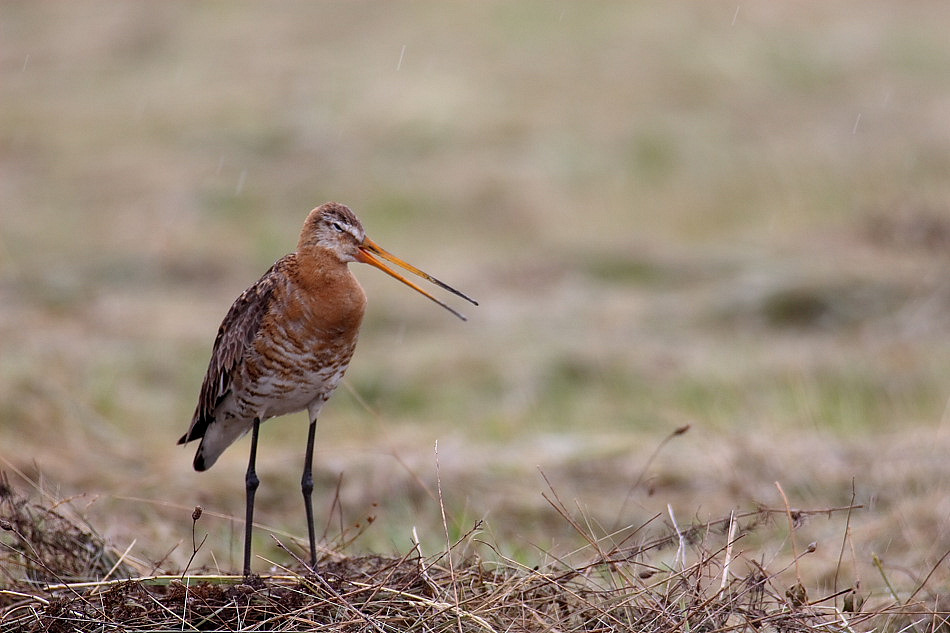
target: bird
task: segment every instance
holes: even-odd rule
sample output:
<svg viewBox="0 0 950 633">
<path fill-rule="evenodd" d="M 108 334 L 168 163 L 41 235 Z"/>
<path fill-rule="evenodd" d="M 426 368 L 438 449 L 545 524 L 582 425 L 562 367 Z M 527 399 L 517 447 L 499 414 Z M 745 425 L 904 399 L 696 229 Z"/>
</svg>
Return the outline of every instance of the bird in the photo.
<svg viewBox="0 0 950 633">
<path fill-rule="evenodd" d="M 246 507 L 243 573 L 246 578 L 251 575 L 251 542 L 255 494 L 260 482 L 255 469 L 260 424 L 271 418 L 307 409 L 309 425 L 301 482 L 310 548 L 310 567 L 315 570 L 316 554 L 312 499 L 313 486 L 312 469 L 316 425 L 320 411 L 344 376 L 354 352 L 366 304 L 366 295 L 347 265 L 352 262 L 370 264 L 412 288 L 464 321 L 465 316 L 380 260 L 386 260 L 478 306 L 477 301 L 384 250 L 367 236 L 362 224 L 349 206 L 329 201 L 312 210 L 304 222 L 295 251 L 279 259 L 234 301 L 218 329 L 191 423 L 177 444 L 200 440 L 192 465 L 197 472 L 211 468 L 225 449 L 251 431 L 250 453 L 245 478 Z"/>
</svg>

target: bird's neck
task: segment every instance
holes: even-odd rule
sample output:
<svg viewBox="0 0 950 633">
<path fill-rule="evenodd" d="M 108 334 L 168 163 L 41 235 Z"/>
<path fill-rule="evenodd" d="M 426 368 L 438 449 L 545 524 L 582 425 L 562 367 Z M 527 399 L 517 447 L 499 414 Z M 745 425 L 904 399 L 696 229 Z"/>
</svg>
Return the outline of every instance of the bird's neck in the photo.
<svg viewBox="0 0 950 633">
<path fill-rule="evenodd" d="M 340 260 L 333 252 L 323 248 L 308 248 L 296 252 L 297 280 L 300 289 L 310 296 L 318 299 L 322 306 L 330 311 L 325 315 L 330 321 L 345 321 L 357 328 L 362 317 L 366 301 L 365 293 L 356 278 L 349 269 L 347 263 Z"/>
<path fill-rule="evenodd" d="M 299 280 L 303 285 L 324 288 L 346 282 L 353 277 L 348 268 L 347 263 L 342 261 L 331 250 L 320 247 L 306 247 L 296 251 L 296 257 L 299 273 Z"/>
</svg>

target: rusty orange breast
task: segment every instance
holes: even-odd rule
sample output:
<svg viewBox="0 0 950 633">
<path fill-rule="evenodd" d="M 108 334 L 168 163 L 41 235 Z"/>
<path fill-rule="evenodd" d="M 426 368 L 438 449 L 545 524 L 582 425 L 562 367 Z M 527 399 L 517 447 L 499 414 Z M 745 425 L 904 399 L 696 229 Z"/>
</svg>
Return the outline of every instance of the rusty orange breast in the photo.
<svg viewBox="0 0 950 633">
<path fill-rule="evenodd" d="M 363 290 L 346 265 L 333 258 L 331 262 L 298 253 L 285 259 L 280 275 L 281 283 L 275 287 L 272 304 L 249 351 L 245 356 L 239 383 L 241 396 L 239 406 L 265 418 L 299 410 L 318 400 L 325 400 L 337 385 L 348 365 L 355 348 L 366 300 Z"/>
</svg>

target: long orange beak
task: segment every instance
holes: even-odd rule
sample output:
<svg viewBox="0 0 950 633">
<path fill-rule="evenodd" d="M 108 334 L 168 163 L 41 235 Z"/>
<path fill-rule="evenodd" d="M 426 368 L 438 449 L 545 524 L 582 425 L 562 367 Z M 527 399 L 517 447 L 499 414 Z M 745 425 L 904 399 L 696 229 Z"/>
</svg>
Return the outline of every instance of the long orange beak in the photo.
<svg viewBox="0 0 950 633">
<path fill-rule="evenodd" d="M 381 257 L 426 280 L 468 301 L 474 305 L 478 305 L 477 301 L 430 275 L 395 256 L 385 250 L 367 237 L 359 247 L 359 261 L 366 263 L 378 268 L 427 297 L 462 320 L 467 321 L 465 316 L 437 298 L 379 260 L 374 255 Z"/>
</svg>

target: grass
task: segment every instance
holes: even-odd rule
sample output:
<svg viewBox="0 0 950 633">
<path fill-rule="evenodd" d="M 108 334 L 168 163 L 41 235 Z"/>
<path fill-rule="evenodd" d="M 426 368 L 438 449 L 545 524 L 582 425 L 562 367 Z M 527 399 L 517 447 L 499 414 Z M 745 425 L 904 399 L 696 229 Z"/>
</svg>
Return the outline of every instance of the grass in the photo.
<svg viewBox="0 0 950 633">
<path fill-rule="evenodd" d="M 27 4 L 3 3 L 0 159 L 0 469 L 70 499 L 114 547 L 177 572 L 188 562 L 192 507 L 203 505 L 208 539 L 194 564 L 232 571 L 239 543 L 245 444 L 238 444 L 207 474 L 190 471 L 190 453 L 173 446 L 189 420 L 216 328 L 232 299 L 293 244 L 306 211 L 328 198 L 350 203 L 376 241 L 481 300 L 462 325 L 370 269 L 356 270 L 371 301 L 354 363 L 321 419 L 316 463 L 320 514 L 339 534 L 358 522 L 367 529 L 349 554 L 403 555 L 415 526 L 424 553 L 444 548 L 443 526 L 434 502 L 436 439 L 450 536 L 462 535 L 483 518 L 499 552 L 529 567 L 581 547 L 579 534 L 544 502 L 539 466 L 566 501 L 577 499 L 592 523 L 633 527 L 673 511 L 701 523 L 759 506 L 781 507 L 774 483 L 779 480 L 796 508 L 848 506 L 854 485 L 862 508 L 851 516 L 854 575 L 873 596 L 887 595 L 873 553 L 905 599 L 950 548 L 946 415 L 950 380 L 948 153 L 945 5 L 916 0 L 896 15 L 882 2 L 807 7 L 603 3 L 594 9 L 533 3 L 445 7 L 428 1 L 367 12 L 364 6 L 164 5 L 55 3 L 41 13 Z M 303 418 L 268 421 L 260 450 L 259 520 L 287 539 L 302 532 L 298 487 Z M 845 517 L 837 514 L 808 524 L 799 543 L 820 542 L 802 570 L 804 585 L 824 588 L 837 569 Z M 788 544 L 772 532 L 762 544 L 779 570 L 788 565 Z M 950 577 L 941 565 L 927 583 L 936 596 L 945 593 Z M 271 560 L 288 561 L 260 529 L 258 550 Z M 673 430 L 689 424 L 691 429 L 651 455 Z"/>
<path fill-rule="evenodd" d="M 510 630 L 566 630 L 575 631 L 758 630 L 763 627 L 806 632 L 818 627 L 837 631 L 945 625 L 945 617 L 923 597 L 927 578 L 903 601 L 894 590 L 888 599 L 867 600 L 859 582 L 839 589 L 839 573 L 849 539 L 846 532 L 830 594 L 810 597 L 801 581 L 800 562 L 816 550 L 814 542 L 798 550 L 793 532 L 812 515 L 844 513 L 849 522 L 854 506 L 816 511 L 762 508 L 702 524 L 680 524 L 670 508 L 670 526 L 660 538 L 644 538 L 645 524 L 602 533 L 586 513 L 568 508 L 553 487 L 544 494 L 553 511 L 587 543 L 562 557 L 546 554 L 543 563 L 529 567 L 503 554 L 485 537 L 481 520 L 457 537 L 446 532 L 445 549 L 425 556 L 418 542 L 402 556 L 343 555 L 344 541 L 322 550 L 318 573 L 309 572 L 295 553 L 275 537 L 278 549 L 297 560 L 297 566 L 275 565 L 275 575 L 243 577 L 188 570 L 206 541 L 197 534 L 202 508 L 192 512 L 192 556 L 180 574 L 156 575 L 156 568 L 112 547 L 76 514 L 69 500 L 32 501 L 16 493 L 4 478 L 0 499 L 3 509 L 0 569 L 6 579 L 0 594 L 0 631 L 98 630 L 117 626 L 125 630 L 350 630 L 355 626 L 368 630 L 487 631 Z M 796 583 L 783 579 L 788 569 L 770 573 L 749 543 L 758 535 L 776 532 L 776 524 L 789 527 Z M 874 556 L 886 584 L 892 586 L 879 559 Z"/>
</svg>

